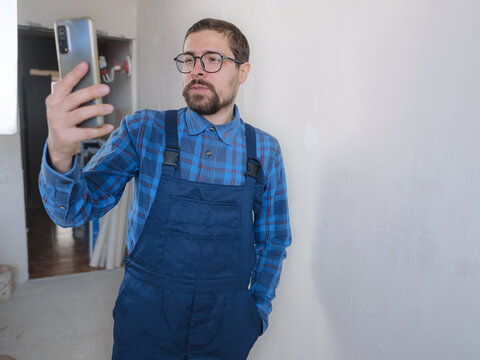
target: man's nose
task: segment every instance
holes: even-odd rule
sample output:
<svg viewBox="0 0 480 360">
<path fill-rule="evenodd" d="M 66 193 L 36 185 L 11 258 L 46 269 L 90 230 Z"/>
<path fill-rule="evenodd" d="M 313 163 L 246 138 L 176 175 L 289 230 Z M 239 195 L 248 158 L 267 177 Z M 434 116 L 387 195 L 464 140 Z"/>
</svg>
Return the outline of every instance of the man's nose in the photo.
<svg viewBox="0 0 480 360">
<path fill-rule="evenodd" d="M 194 64 L 194 66 L 191 73 L 192 73 L 192 75 L 196 77 L 205 75 L 205 71 L 202 66 L 200 58 L 196 58 Z"/>
</svg>

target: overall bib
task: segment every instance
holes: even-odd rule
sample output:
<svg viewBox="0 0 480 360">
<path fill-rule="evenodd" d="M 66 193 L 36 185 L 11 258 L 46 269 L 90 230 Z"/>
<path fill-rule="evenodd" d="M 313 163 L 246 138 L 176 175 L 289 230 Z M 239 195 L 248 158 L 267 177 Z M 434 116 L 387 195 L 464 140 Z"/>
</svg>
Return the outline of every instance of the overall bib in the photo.
<svg viewBox="0 0 480 360">
<path fill-rule="evenodd" d="M 162 173 L 156 196 L 140 238 L 125 262 L 125 275 L 113 310 L 114 322 L 114 343 L 112 360 L 244 360 L 262 330 L 262 321 L 254 299 L 248 289 L 256 259 L 253 230 L 253 215 L 260 212 L 263 195 L 263 172 L 256 157 L 255 129 L 246 123 L 247 162 L 245 166 L 246 176 L 244 185 L 238 186 L 218 185 L 192 182 L 180 179 L 180 169 L 176 111 L 167 111 L 166 116 L 166 147 Z"/>
</svg>

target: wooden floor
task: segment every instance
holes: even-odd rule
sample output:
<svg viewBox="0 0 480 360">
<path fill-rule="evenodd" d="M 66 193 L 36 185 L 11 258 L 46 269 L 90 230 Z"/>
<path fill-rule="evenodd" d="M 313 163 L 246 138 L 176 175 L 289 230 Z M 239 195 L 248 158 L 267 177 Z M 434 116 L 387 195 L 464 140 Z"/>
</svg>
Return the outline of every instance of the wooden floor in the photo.
<svg viewBox="0 0 480 360">
<path fill-rule="evenodd" d="M 89 265 L 89 259 L 84 240 L 82 238 L 74 239 L 72 228 L 62 228 L 53 223 L 43 208 L 36 210 L 30 210 L 27 215 L 28 239 L 29 273 L 30 279 L 34 279 L 48 277 L 100 270 L 104 268 L 91 268 Z"/>
</svg>

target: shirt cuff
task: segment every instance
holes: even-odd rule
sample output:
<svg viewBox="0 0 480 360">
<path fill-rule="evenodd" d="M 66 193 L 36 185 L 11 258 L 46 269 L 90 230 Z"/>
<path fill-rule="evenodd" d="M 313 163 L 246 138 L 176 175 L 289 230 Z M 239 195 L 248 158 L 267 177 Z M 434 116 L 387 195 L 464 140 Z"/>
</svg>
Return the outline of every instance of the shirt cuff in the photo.
<svg viewBox="0 0 480 360">
<path fill-rule="evenodd" d="M 260 335 L 261 335 L 265 332 L 268 327 L 268 312 L 264 311 L 264 310 L 261 305 L 257 304 L 257 308 L 258 310 L 263 323 L 263 325 L 262 330 Z"/>
<path fill-rule="evenodd" d="M 48 140 L 44 146 L 42 162 L 42 173 L 47 183 L 52 185 L 56 187 L 63 187 L 72 185 L 79 176 L 79 171 L 77 159 L 77 154 L 73 158 L 73 162 L 72 167 L 66 174 L 62 174 L 57 171 L 52 167 L 48 152 Z"/>
</svg>

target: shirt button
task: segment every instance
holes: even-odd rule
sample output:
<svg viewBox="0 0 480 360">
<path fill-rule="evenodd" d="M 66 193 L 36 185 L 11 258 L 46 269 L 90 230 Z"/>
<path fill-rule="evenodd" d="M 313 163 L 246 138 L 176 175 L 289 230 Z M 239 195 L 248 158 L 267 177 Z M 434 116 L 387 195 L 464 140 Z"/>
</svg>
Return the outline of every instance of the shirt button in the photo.
<svg viewBox="0 0 480 360">
<path fill-rule="evenodd" d="M 212 154 L 213 153 L 209 150 L 207 150 L 206 153 L 207 156 L 211 156 Z"/>
<path fill-rule="evenodd" d="M 59 207 L 61 210 L 65 210 L 66 208 L 67 207 L 63 205 L 59 205 Z"/>
<path fill-rule="evenodd" d="M 213 132 L 215 130 L 214 126 L 210 126 L 209 129 L 209 130 Z"/>
</svg>

